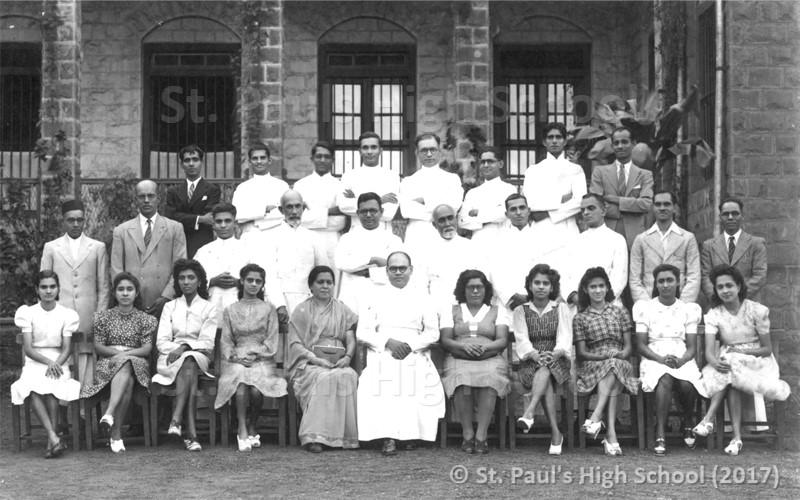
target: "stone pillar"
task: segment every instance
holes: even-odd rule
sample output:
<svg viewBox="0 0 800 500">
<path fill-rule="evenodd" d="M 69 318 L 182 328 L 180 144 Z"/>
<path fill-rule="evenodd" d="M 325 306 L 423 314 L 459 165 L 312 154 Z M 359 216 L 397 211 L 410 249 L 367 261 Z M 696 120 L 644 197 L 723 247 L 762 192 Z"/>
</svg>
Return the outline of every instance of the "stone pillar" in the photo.
<svg viewBox="0 0 800 500">
<path fill-rule="evenodd" d="M 455 132 L 457 143 L 454 154 L 456 161 L 463 164 L 471 161 L 470 150 L 473 146 L 467 136 L 480 130 L 487 141 L 492 131 L 490 119 L 490 81 L 489 0 L 475 0 L 454 3 L 455 15 L 455 41 L 454 45 L 455 63 Z"/>
<path fill-rule="evenodd" d="M 44 0 L 42 4 L 43 17 L 42 22 L 43 49 L 41 121 L 41 133 L 43 138 L 52 141 L 56 145 L 56 137 L 63 137 L 63 146 L 68 152 L 63 164 L 69 169 L 75 182 L 63 193 L 66 197 L 72 193 L 79 194 L 80 160 L 80 146 L 79 141 L 81 133 L 80 111 L 81 89 L 80 85 L 81 71 L 81 0 Z"/>
<path fill-rule="evenodd" d="M 247 1 L 243 30 L 241 104 L 242 102 L 242 151 L 245 158 L 249 143 L 262 142 L 269 146 L 272 159 L 271 174 L 281 178 L 285 177 L 283 166 L 283 126 L 285 111 L 283 104 L 283 0 Z"/>
</svg>

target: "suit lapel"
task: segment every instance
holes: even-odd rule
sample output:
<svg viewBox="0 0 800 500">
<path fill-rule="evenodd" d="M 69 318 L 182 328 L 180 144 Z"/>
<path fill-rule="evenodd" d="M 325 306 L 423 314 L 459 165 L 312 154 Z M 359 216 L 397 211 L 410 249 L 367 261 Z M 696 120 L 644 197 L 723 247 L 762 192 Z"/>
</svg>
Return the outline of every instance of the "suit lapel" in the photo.
<svg viewBox="0 0 800 500">
<path fill-rule="evenodd" d="M 613 193 L 609 194 L 615 194 L 619 196 L 624 196 L 624 193 L 619 193 L 618 186 L 618 182 L 617 169 L 616 162 L 611 164 L 609 168 L 606 171 L 606 176 L 608 181 L 608 185 L 613 187 Z"/>
<path fill-rule="evenodd" d="M 59 253 L 66 262 L 71 268 L 75 268 L 75 264 L 72 257 L 72 253 L 67 239 L 69 236 L 65 234 L 61 239 L 59 239 L 56 247 Z"/>
<path fill-rule="evenodd" d="M 751 244 L 751 238 L 749 234 L 742 232 L 739 238 L 738 243 L 735 248 L 735 249 L 732 261 L 729 264 L 733 266 L 746 254 L 748 249 Z"/>
<path fill-rule="evenodd" d="M 682 237 L 675 233 L 670 233 L 667 237 L 667 245 L 664 251 L 663 260 L 665 261 L 670 258 L 681 245 L 683 241 Z"/>
<path fill-rule="evenodd" d="M 188 184 L 185 180 L 180 184 L 178 185 L 177 190 L 177 195 L 180 201 L 183 205 L 187 205 L 189 201 L 187 198 L 188 192 Z"/>
<path fill-rule="evenodd" d="M 92 245 L 90 241 L 84 236 L 82 240 L 80 247 L 79 245 L 78 257 L 73 267 L 76 268 L 80 266 L 86 259 L 90 254 L 92 249 Z"/>
<path fill-rule="evenodd" d="M 143 263 L 149 257 L 166 231 L 166 225 L 163 216 L 159 215 L 156 219 L 152 232 L 150 245 L 147 248 L 142 259 Z"/>
<path fill-rule="evenodd" d="M 140 255 L 145 254 L 146 248 L 144 242 L 144 236 L 140 225 L 138 216 L 129 223 L 127 230 L 129 236 L 136 245 Z"/>
<path fill-rule="evenodd" d="M 629 172 L 628 179 L 627 177 L 626 191 L 623 196 L 626 196 L 633 191 L 634 186 L 636 186 L 639 180 L 640 173 L 640 169 L 635 165 L 631 161 L 631 166 Z"/>
<path fill-rule="evenodd" d="M 727 244 L 724 231 L 724 233 L 713 239 L 711 246 L 713 251 L 716 255 L 716 257 L 712 262 L 721 262 L 728 263 L 728 257 Z"/>
<path fill-rule="evenodd" d="M 659 255 L 661 261 L 665 260 L 665 254 L 661 242 L 660 234 L 658 230 L 646 235 L 644 240 L 648 247 L 654 252 Z"/>
<path fill-rule="evenodd" d="M 203 197 L 208 189 L 207 183 L 203 177 L 197 184 L 193 193 L 192 199 L 188 200 L 188 205 L 191 206 Z"/>
</svg>

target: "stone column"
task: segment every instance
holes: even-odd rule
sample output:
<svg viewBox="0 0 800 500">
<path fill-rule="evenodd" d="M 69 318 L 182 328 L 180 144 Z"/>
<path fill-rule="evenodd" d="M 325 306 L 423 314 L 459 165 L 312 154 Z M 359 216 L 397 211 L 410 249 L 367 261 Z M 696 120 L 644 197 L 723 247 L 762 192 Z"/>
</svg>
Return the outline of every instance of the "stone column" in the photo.
<svg viewBox="0 0 800 500">
<path fill-rule="evenodd" d="M 282 146 L 284 129 L 285 109 L 283 105 L 283 0 L 247 1 L 243 30 L 241 104 L 242 102 L 242 151 L 245 158 L 249 143 L 262 142 L 269 146 L 272 159 L 271 174 L 284 179 Z"/>
<path fill-rule="evenodd" d="M 80 111 L 81 49 L 81 0 L 44 0 L 42 4 L 43 17 L 42 22 L 43 48 L 41 123 L 41 134 L 44 139 L 52 141 L 55 147 L 57 137 L 63 137 L 63 148 L 68 151 L 63 165 L 69 169 L 75 182 L 67 188 L 63 195 L 79 194 L 80 160 L 80 146 L 79 141 L 81 133 Z"/>
<path fill-rule="evenodd" d="M 455 2 L 455 42 L 454 46 L 455 62 L 455 118 L 457 143 L 454 154 L 457 162 L 467 164 L 471 160 L 470 149 L 474 146 L 467 137 L 479 130 L 488 141 L 492 131 L 490 117 L 490 85 L 489 0 L 474 0 L 467 2 Z"/>
</svg>

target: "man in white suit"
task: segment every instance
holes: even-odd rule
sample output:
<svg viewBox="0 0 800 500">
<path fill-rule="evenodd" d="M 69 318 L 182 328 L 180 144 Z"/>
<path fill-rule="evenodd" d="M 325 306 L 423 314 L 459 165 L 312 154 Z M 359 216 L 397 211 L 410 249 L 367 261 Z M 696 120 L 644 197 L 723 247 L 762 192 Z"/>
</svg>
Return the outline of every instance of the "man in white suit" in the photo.
<svg viewBox="0 0 800 500">
<path fill-rule="evenodd" d="M 111 259 L 111 276 L 123 271 L 129 272 L 139 279 L 143 304 L 146 312 L 159 318 L 163 305 L 174 297 L 172 278 L 172 267 L 174 262 L 187 256 L 187 249 L 183 226 L 179 223 L 158 214 L 157 210 L 159 201 L 156 183 L 151 180 L 143 180 L 136 185 L 136 202 L 140 213 L 137 217 L 121 224 L 114 229 Z"/>
<path fill-rule="evenodd" d="M 59 303 L 77 312 L 80 320 L 79 331 L 88 336 L 92 331 L 94 313 L 107 309 L 109 300 L 108 258 L 105 245 L 101 242 L 88 237 L 83 233 L 85 222 L 85 211 L 83 203 L 79 200 L 69 200 L 61 205 L 65 235 L 45 244 L 40 265 L 40 270 L 53 270 L 60 278 Z M 92 385 L 94 374 L 94 352 L 92 343 L 85 341 L 79 344 L 79 381 Z"/>
</svg>

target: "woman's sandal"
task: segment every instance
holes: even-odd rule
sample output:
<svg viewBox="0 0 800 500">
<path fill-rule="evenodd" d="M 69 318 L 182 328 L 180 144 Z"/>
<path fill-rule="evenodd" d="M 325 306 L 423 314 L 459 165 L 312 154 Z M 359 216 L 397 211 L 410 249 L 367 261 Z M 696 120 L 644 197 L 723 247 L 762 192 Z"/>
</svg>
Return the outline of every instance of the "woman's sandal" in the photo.
<svg viewBox="0 0 800 500">
<path fill-rule="evenodd" d="M 724 450 L 726 454 L 733 456 L 738 456 L 739 452 L 743 446 L 743 441 L 739 438 L 733 438 L 728 446 Z"/>
<path fill-rule="evenodd" d="M 665 439 L 663 438 L 659 438 L 654 441 L 656 442 L 655 443 L 654 452 L 656 456 L 665 456 L 666 452 Z"/>
<path fill-rule="evenodd" d="M 474 438 L 467 440 L 463 440 L 461 447 L 461 450 L 466 453 L 473 453 L 475 448 L 475 439 Z"/>
<path fill-rule="evenodd" d="M 488 440 L 485 440 L 481 441 L 475 440 L 475 446 L 474 453 L 479 454 L 489 454 Z"/>
<path fill-rule="evenodd" d="M 700 436 L 705 437 L 712 433 L 714 429 L 714 422 L 713 422 L 704 419 L 694 427 L 692 431 L 696 436 Z"/>
</svg>

